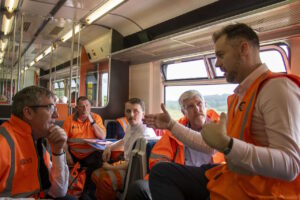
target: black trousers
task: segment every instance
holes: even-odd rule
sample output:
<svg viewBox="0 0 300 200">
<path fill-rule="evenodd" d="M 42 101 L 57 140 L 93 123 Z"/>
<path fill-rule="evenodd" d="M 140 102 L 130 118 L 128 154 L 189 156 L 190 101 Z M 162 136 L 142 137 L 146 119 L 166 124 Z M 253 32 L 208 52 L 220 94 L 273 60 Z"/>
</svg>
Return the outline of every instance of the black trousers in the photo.
<svg viewBox="0 0 300 200">
<path fill-rule="evenodd" d="M 186 199 L 191 200 L 204 200 L 209 199 L 209 192 L 206 187 L 208 180 L 205 176 L 205 171 L 215 166 L 210 164 L 199 167 L 184 166 L 179 164 L 164 162 L 162 162 L 157 164 L 151 169 L 150 173 L 149 184 L 152 197 L 153 200 L 172 200 L 170 199 L 182 200 Z"/>
<path fill-rule="evenodd" d="M 127 192 L 126 199 L 127 200 L 152 200 L 152 199 L 149 186 L 149 182 L 145 180 L 138 180 L 130 184 L 130 185 Z"/>
</svg>

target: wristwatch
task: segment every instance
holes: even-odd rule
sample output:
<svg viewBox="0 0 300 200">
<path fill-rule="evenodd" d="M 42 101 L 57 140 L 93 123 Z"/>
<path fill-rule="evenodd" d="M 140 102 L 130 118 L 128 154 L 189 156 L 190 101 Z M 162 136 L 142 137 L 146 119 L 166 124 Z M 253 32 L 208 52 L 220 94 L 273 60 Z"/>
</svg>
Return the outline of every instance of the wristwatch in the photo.
<svg viewBox="0 0 300 200">
<path fill-rule="evenodd" d="M 224 154 L 224 155 L 228 155 L 232 148 L 233 144 L 233 138 L 231 138 L 227 147 L 222 151 Z"/>
<path fill-rule="evenodd" d="M 91 126 L 93 126 L 96 122 L 94 120 L 92 123 L 91 121 Z"/>
</svg>

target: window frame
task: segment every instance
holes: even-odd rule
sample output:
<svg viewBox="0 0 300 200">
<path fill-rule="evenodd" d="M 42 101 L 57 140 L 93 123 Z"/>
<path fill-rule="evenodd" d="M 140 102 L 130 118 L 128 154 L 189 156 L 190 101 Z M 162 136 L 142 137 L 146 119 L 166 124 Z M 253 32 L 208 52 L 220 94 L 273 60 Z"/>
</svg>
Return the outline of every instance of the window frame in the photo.
<svg viewBox="0 0 300 200">
<path fill-rule="evenodd" d="M 164 94 L 164 102 L 166 105 L 166 88 L 169 86 L 189 86 L 206 85 L 227 84 L 227 82 L 224 76 L 220 77 L 216 75 L 215 68 L 212 63 L 211 59 L 216 57 L 214 53 L 209 53 L 207 54 L 199 56 L 196 56 L 192 57 L 187 55 L 185 58 L 175 59 L 171 61 L 161 63 L 161 71 L 163 84 L 164 90 L 163 88 Z M 166 72 L 167 65 L 176 63 L 181 62 L 187 62 L 196 60 L 200 60 L 198 59 L 204 59 L 204 61 L 206 68 L 208 76 L 207 78 L 195 78 L 185 79 L 167 80 L 165 70 Z M 276 43 L 272 44 L 269 44 L 260 46 L 260 52 L 270 50 L 274 50 L 279 52 L 283 60 L 284 65 L 285 65 L 286 72 L 288 75 L 291 71 L 290 66 L 290 62 L 291 54 L 289 45 L 285 43 Z M 287 46 L 289 57 L 286 53 L 284 49 L 279 46 L 281 45 L 285 45 Z"/>
</svg>

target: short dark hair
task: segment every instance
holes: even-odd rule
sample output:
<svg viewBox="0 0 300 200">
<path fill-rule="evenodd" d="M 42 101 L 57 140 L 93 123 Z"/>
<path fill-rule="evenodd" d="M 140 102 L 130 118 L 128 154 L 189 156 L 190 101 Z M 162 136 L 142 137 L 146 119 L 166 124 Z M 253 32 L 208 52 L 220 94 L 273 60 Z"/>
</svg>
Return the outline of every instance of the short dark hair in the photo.
<svg viewBox="0 0 300 200">
<path fill-rule="evenodd" d="M 125 103 L 135 104 L 139 104 L 141 107 L 144 112 L 145 110 L 145 104 L 141 99 L 137 98 L 131 98 Z"/>
<path fill-rule="evenodd" d="M 16 93 L 14 97 L 11 99 L 13 100 L 12 107 L 12 114 L 22 119 L 23 119 L 24 115 L 23 114 L 23 108 L 27 106 L 38 105 L 41 103 L 41 98 L 42 96 L 46 96 L 48 98 L 53 97 L 51 98 L 55 98 L 54 94 L 49 90 L 47 88 L 36 86 L 29 86 Z"/>
<path fill-rule="evenodd" d="M 79 102 L 82 101 L 88 100 L 90 102 L 88 98 L 85 96 L 81 96 L 77 99 L 76 104 L 77 106 Z"/>
<path fill-rule="evenodd" d="M 257 35 L 253 29 L 247 25 L 243 23 L 239 23 L 235 24 L 229 25 L 219 31 L 215 32 L 212 37 L 215 44 L 216 42 L 221 36 L 226 35 L 228 40 L 239 38 L 243 38 L 248 40 L 253 46 L 258 47 L 259 47 L 259 39 Z"/>
</svg>

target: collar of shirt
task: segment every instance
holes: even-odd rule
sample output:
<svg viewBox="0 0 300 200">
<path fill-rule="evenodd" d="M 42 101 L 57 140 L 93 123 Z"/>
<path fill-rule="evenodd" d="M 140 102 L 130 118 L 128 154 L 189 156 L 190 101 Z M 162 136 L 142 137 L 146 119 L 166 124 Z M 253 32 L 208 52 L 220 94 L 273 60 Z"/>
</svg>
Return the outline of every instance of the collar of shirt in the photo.
<svg viewBox="0 0 300 200">
<path fill-rule="evenodd" d="M 267 71 L 268 71 L 268 67 L 264 64 L 261 64 L 260 66 L 251 73 L 235 88 L 234 92 L 237 96 L 238 95 L 240 101 L 242 99 L 246 92 L 250 87 L 253 82 L 261 75 Z"/>
</svg>

